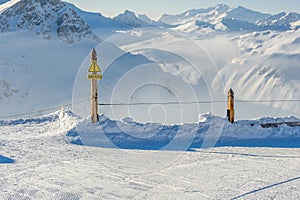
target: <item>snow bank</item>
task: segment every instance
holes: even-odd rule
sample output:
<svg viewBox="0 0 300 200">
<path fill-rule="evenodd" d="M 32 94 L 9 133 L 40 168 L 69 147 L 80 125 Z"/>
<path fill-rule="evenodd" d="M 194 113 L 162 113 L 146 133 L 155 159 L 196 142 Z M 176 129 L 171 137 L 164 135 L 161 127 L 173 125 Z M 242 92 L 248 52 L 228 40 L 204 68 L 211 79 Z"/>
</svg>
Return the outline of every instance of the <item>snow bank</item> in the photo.
<svg viewBox="0 0 300 200">
<path fill-rule="evenodd" d="M 263 128 L 260 124 L 279 122 L 288 122 L 299 121 L 296 117 L 276 118 L 262 118 L 251 120 L 246 120 L 238 121 L 233 124 L 231 124 L 224 118 L 209 114 L 199 115 L 199 123 L 172 125 L 165 125 L 157 123 L 149 123 L 143 124 L 136 122 L 130 118 L 126 118 L 120 121 L 112 120 L 103 115 L 99 115 L 99 123 L 92 124 L 89 119 L 84 119 L 79 122 L 76 127 L 67 132 L 67 135 L 70 139 L 71 143 L 76 144 L 98 147 L 130 149 L 155 150 L 189 150 L 192 148 L 204 148 L 218 146 L 234 146 L 257 147 L 300 147 L 300 127 L 290 127 L 286 125 L 280 125 L 277 127 Z"/>
<path fill-rule="evenodd" d="M 16 129 L 24 128 L 30 126 L 33 130 L 45 127 L 46 133 L 39 132 L 39 135 L 44 134 L 67 135 L 61 138 L 67 142 L 73 144 L 107 148 L 135 149 L 148 150 L 190 150 L 194 148 L 205 148 L 225 146 L 258 147 L 295 147 L 300 148 L 300 127 L 291 127 L 284 124 L 277 127 L 263 128 L 261 124 L 269 123 L 290 122 L 299 122 L 300 120 L 294 117 L 278 118 L 267 118 L 267 117 L 251 120 L 243 120 L 230 124 L 226 118 L 215 116 L 209 113 L 200 115 L 198 123 L 166 125 L 158 123 L 139 123 L 128 117 L 121 120 L 112 120 L 104 115 L 99 115 L 99 123 L 92 124 L 89 118 L 81 119 L 70 111 L 66 111 L 63 116 L 59 111 L 54 113 L 40 117 L 24 119 L 4 120 L 0 120 L 0 130 L 4 131 L 9 127 L 16 127 Z"/>
</svg>

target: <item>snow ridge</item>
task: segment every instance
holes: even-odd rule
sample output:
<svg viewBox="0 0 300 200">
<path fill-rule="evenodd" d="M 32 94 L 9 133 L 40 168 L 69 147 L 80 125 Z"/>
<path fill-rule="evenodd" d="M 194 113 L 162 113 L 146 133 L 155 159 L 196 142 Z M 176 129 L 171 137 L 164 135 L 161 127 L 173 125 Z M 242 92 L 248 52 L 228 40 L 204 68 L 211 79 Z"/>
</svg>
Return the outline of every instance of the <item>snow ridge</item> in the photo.
<svg viewBox="0 0 300 200">
<path fill-rule="evenodd" d="M 64 116 L 58 111 L 51 114 L 39 117 L 9 120 L 0 120 L 0 128 L 15 126 L 30 126 L 33 128 L 43 125 L 48 127 L 48 132 L 66 134 L 65 141 L 75 144 L 99 147 L 104 147 L 128 149 L 159 150 L 189 150 L 192 148 L 198 148 L 202 147 L 205 138 L 220 135 L 212 145 L 218 146 L 267 147 L 299 147 L 300 135 L 300 127 L 290 127 L 286 125 L 281 125 L 271 128 L 262 128 L 261 124 L 273 122 L 300 122 L 296 117 L 274 118 L 262 118 L 251 120 L 245 120 L 237 121 L 232 125 L 224 118 L 213 115 L 209 113 L 200 115 L 198 123 L 174 125 L 165 125 L 158 123 L 147 123 L 145 124 L 139 123 L 130 118 L 125 118 L 120 121 L 110 119 L 104 115 L 99 115 L 99 124 L 91 124 L 90 118 L 82 119 L 70 111 L 64 111 Z M 213 132 L 218 130 L 222 131 L 219 133 Z M 170 145 L 173 141 L 174 145 Z"/>
<path fill-rule="evenodd" d="M 271 122 L 287 122 L 299 121 L 296 117 L 276 118 L 263 118 L 252 120 L 242 120 L 231 124 L 224 118 L 207 113 L 199 116 L 199 123 L 175 125 L 165 125 L 157 123 L 149 123 L 143 124 L 136 122 L 131 118 L 127 118 L 120 121 L 112 120 L 102 114 L 99 118 L 100 120 L 98 124 L 91 124 L 89 119 L 82 120 L 76 127 L 67 132 L 67 135 L 70 139 L 71 143 L 90 146 L 132 149 L 155 150 L 165 149 L 172 150 L 187 150 L 191 148 L 198 148 L 203 147 L 206 138 L 219 136 L 212 145 L 221 146 L 246 146 L 289 147 L 299 146 L 300 136 L 300 127 L 290 127 L 285 125 L 281 125 L 276 128 L 262 128 L 260 124 Z M 287 140 L 282 144 L 282 139 Z M 174 140 L 176 145 L 172 144 Z"/>
</svg>

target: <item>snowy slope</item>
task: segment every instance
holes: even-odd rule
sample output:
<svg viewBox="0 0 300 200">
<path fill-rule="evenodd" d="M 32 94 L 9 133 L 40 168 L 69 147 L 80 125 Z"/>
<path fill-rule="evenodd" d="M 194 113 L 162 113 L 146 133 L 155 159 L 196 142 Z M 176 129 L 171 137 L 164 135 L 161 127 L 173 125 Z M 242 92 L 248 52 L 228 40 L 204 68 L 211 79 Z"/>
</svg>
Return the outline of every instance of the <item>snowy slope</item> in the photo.
<svg viewBox="0 0 300 200">
<path fill-rule="evenodd" d="M 0 39 L 2 45 L 5 45 L 5 49 L 2 49 L 0 57 L 1 66 L 0 70 L 1 90 L 0 88 L 1 116 L 3 117 L 9 115 L 24 113 L 35 110 L 39 110 L 64 103 L 70 102 L 72 94 L 72 88 L 78 67 L 90 49 L 98 43 L 92 40 L 84 40 L 70 46 L 58 39 L 47 40 L 37 37 L 34 33 L 27 31 L 21 31 L 1 34 Z"/>
<path fill-rule="evenodd" d="M 1 171 L 0 182 L 0 199 L 7 199 L 145 199 L 209 199 L 232 199 L 237 198 L 262 199 L 266 198 L 295 199 L 300 198 L 299 177 L 299 164 L 300 154 L 299 149 L 261 148 L 228 147 L 203 149 L 195 149 L 189 152 L 177 151 L 152 151 L 100 148 L 70 144 L 70 139 L 75 137 L 73 129 L 77 124 L 86 126 L 89 131 L 94 130 L 89 137 L 96 135 L 94 131 L 103 128 L 108 131 L 106 135 L 116 142 L 129 141 L 130 137 L 117 140 L 119 132 L 113 133 L 113 129 L 126 128 L 133 128 L 135 134 L 143 128 L 155 129 L 159 124 L 140 124 L 128 119 L 116 122 L 102 116 L 99 125 L 93 128 L 89 121 L 80 119 L 68 111 L 62 118 L 59 112 L 37 118 L 8 120 L 0 120 L 0 167 Z M 256 125 L 252 127 L 246 124 L 266 121 L 263 119 L 251 121 L 241 121 L 234 125 L 225 125 L 226 135 L 242 139 L 259 137 L 266 142 L 278 137 L 282 145 L 290 145 L 289 140 L 294 138 L 294 142 L 300 141 L 293 136 L 299 136 L 299 128 L 293 128 L 282 126 L 277 128 L 263 129 Z M 198 125 L 201 131 L 210 121 L 214 126 L 225 120 L 209 115 L 201 116 L 201 121 Z M 193 130 L 198 124 L 182 125 L 187 132 L 189 126 Z M 267 119 L 270 120 L 296 120 L 291 118 L 284 119 Z M 165 130 L 172 130 L 175 126 L 170 126 Z M 232 138 L 233 144 L 238 144 Z M 185 138 L 189 135 L 186 131 Z M 264 146 L 270 145 L 264 142 Z M 169 137 L 165 131 L 165 136 Z M 152 143 L 148 143 L 151 148 Z"/>
</svg>

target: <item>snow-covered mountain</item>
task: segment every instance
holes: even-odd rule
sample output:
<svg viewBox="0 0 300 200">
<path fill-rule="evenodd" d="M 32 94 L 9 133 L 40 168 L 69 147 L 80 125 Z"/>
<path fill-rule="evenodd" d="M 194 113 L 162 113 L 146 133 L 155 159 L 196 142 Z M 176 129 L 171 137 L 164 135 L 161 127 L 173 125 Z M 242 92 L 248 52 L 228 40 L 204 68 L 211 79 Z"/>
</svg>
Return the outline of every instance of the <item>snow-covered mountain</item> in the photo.
<svg viewBox="0 0 300 200">
<path fill-rule="evenodd" d="M 0 93 L 1 115 L 4 116 L 42 109 L 70 102 L 73 95 L 72 90 L 78 77 L 82 79 L 81 88 L 86 92 L 75 94 L 76 99 L 89 98 L 89 83 L 86 77 L 86 68 L 89 64 L 89 51 L 103 39 L 108 38 L 110 45 L 98 48 L 99 62 L 105 74 L 100 86 L 100 101 L 109 102 L 114 97 L 116 102 L 127 102 L 152 101 L 157 102 L 176 101 L 179 96 L 183 101 L 196 100 L 219 100 L 225 98 L 228 88 L 232 86 L 239 99 L 260 99 L 268 97 L 270 99 L 298 99 L 299 78 L 297 78 L 299 57 L 299 15 L 295 13 L 283 13 L 275 15 L 261 13 L 241 7 L 233 8 L 223 4 L 208 8 L 190 10 L 178 15 L 164 15 L 157 21 L 151 20 L 146 16 L 127 11 L 113 18 L 109 18 L 100 14 L 83 11 L 69 3 L 58 0 L 45 1 L 41 0 L 11 0 L 0 5 L 0 39 L 2 46 L 0 56 Z M 241 114 L 237 114 L 238 118 L 263 116 L 267 111 L 269 115 L 288 114 L 299 115 L 299 104 L 288 104 L 278 103 L 247 105 L 247 109 L 237 103 L 238 110 L 247 110 Z M 199 105 L 200 109 L 195 109 L 195 106 L 184 106 L 182 115 L 185 121 L 196 121 L 199 112 L 207 112 L 214 106 L 214 114 L 224 115 L 225 103 L 211 106 Z M 173 107 L 165 107 L 168 117 L 167 123 L 180 122 L 178 111 Z M 133 109 L 131 113 L 144 113 L 136 116 L 137 120 L 144 121 L 149 120 L 148 112 L 143 112 L 143 107 Z M 147 86 L 133 92 L 143 81 L 155 81 L 161 85 Z M 128 115 L 127 108 L 117 108 L 117 118 Z M 101 107 L 102 111 L 110 117 L 115 114 L 114 109 Z M 160 112 L 154 111 L 150 117 L 159 119 L 163 116 Z M 84 108 L 84 113 L 88 115 L 88 109 Z M 271 114 L 269 108 L 276 108 Z M 142 65 L 144 70 L 136 70 Z M 119 92 L 114 93 L 117 86 Z M 278 92 L 279 88 L 285 92 Z M 147 109 L 153 109 L 150 105 Z M 81 64 L 82 69 L 78 70 Z"/>
<path fill-rule="evenodd" d="M 210 28 L 215 30 L 224 31 L 235 31 L 244 30 L 248 31 L 279 30 L 283 31 L 298 28 L 292 25 L 293 22 L 299 21 L 299 14 L 295 13 L 281 13 L 273 15 L 259 12 L 251 10 L 241 6 L 239 6 L 236 8 L 231 8 L 224 4 L 219 4 L 219 5 L 205 9 L 192 9 L 177 15 L 170 15 L 166 14 L 162 15 L 159 21 L 168 24 L 176 25 L 179 27 L 175 30 L 182 30 L 186 32 L 189 32 L 197 27 L 198 29 L 205 28 Z"/>
<path fill-rule="evenodd" d="M 288 30 L 292 28 L 294 29 L 298 29 L 299 28 L 298 26 L 294 27 L 292 26 L 294 22 L 300 21 L 300 14 L 296 13 L 287 13 L 283 12 L 278 14 L 269 16 L 266 18 L 257 22 L 258 25 L 262 27 L 268 27 L 271 29 L 284 30 Z"/>
<path fill-rule="evenodd" d="M 219 24 L 222 18 L 226 16 L 226 14 L 230 9 L 227 5 L 223 4 L 219 4 L 219 5 L 205 9 L 194 9 L 181 13 L 183 14 L 173 15 L 163 14 L 158 21 L 162 22 L 166 24 L 177 25 L 183 25 L 192 22 L 196 22 L 194 21 L 209 23 L 215 25 Z"/>
<path fill-rule="evenodd" d="M 15 0 L 1 5 L 0 12 L 0 20 L 1 28 L 0 30 L 2 33 L 10 31 L 30 30 L 35 32 L 38 35 L 46 39 L 57 36 L 61 40 L 69 44 L 79 41 L 85 38 L 90 38 L 97 41 L 98 39 L 91 29 L 89 25 L 78 15 L 76 11 L 69 7 L 63 2 L 59 0 L 51 0 L 47 1 L 37 0 Z M 8 4 L 9 6 L 5 5 Z"/>
</svg>

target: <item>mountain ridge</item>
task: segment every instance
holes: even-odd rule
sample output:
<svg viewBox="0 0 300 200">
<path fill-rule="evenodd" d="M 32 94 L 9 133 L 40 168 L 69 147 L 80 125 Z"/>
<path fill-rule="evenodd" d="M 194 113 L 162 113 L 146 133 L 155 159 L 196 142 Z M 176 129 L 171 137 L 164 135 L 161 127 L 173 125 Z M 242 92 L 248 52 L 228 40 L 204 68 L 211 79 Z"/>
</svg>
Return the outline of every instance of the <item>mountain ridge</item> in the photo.
<svg viewBox="0 0 300 200">
<path fill-rule="evenodd" d="M 290 13 L 280 13 L 273 15 L 259 12 L 240 6 L 232 8 L 225 4 L 220 4 L 207 8 L 191 9 L 176 15 L 163 14 L 158 20 L 153 20 L 144 14 L 137 14 L 131 11 L 127 10 L 112 18 L 103 16 L 99 13 L 94 13 L 83 11 L 70 3 L 59 0 L 52 0 L 48 1 L 40 0 L 29 1 L 25 0 L 16 0 L 6 1 L 4 0 L 0 6 L 6 4 L 11 6 L 0 10 L 0 16 L 1 32 L 11 31 L 23 29 L 33 29 L 40 25 L 37 35 L 41 35 L 46 39 L 53 37 L 50 32 L 56 32 L 53 30 L 53 24 L 57 26 L 57 36 L 67 43 L 72 43 L 83 38 L 91 38 L 97 41 L 102 34 L 104 38 L 115 33 L 119 30 L 128 30 L 133 28 L 152 27 L 174 28 L 178 31 L 201 29 L 205 28 L 214 31 L 257 31 L 272 30 L 283 31 L 297 29 L 300 27 L 296 22 L 300 21 L 300 14 L 292 12 Z M 72 32 L 78 32 L 76 38 L 65 38 Z M 10 17 L 20 14 L 20 19 L 14 19 Z M 68 21 L 68 23 L 62 23 L 62 21 Z M 50 23 L 51 19 L 57 18 Z M 186 27 L 182 30 L 180 26 Z M 10 13 L 7 10 L 13 9 Z M 44 8 L 48 5 L 48 9 Z M 12 7 L 19 7 L 14 9 Z"/>
</svg>

